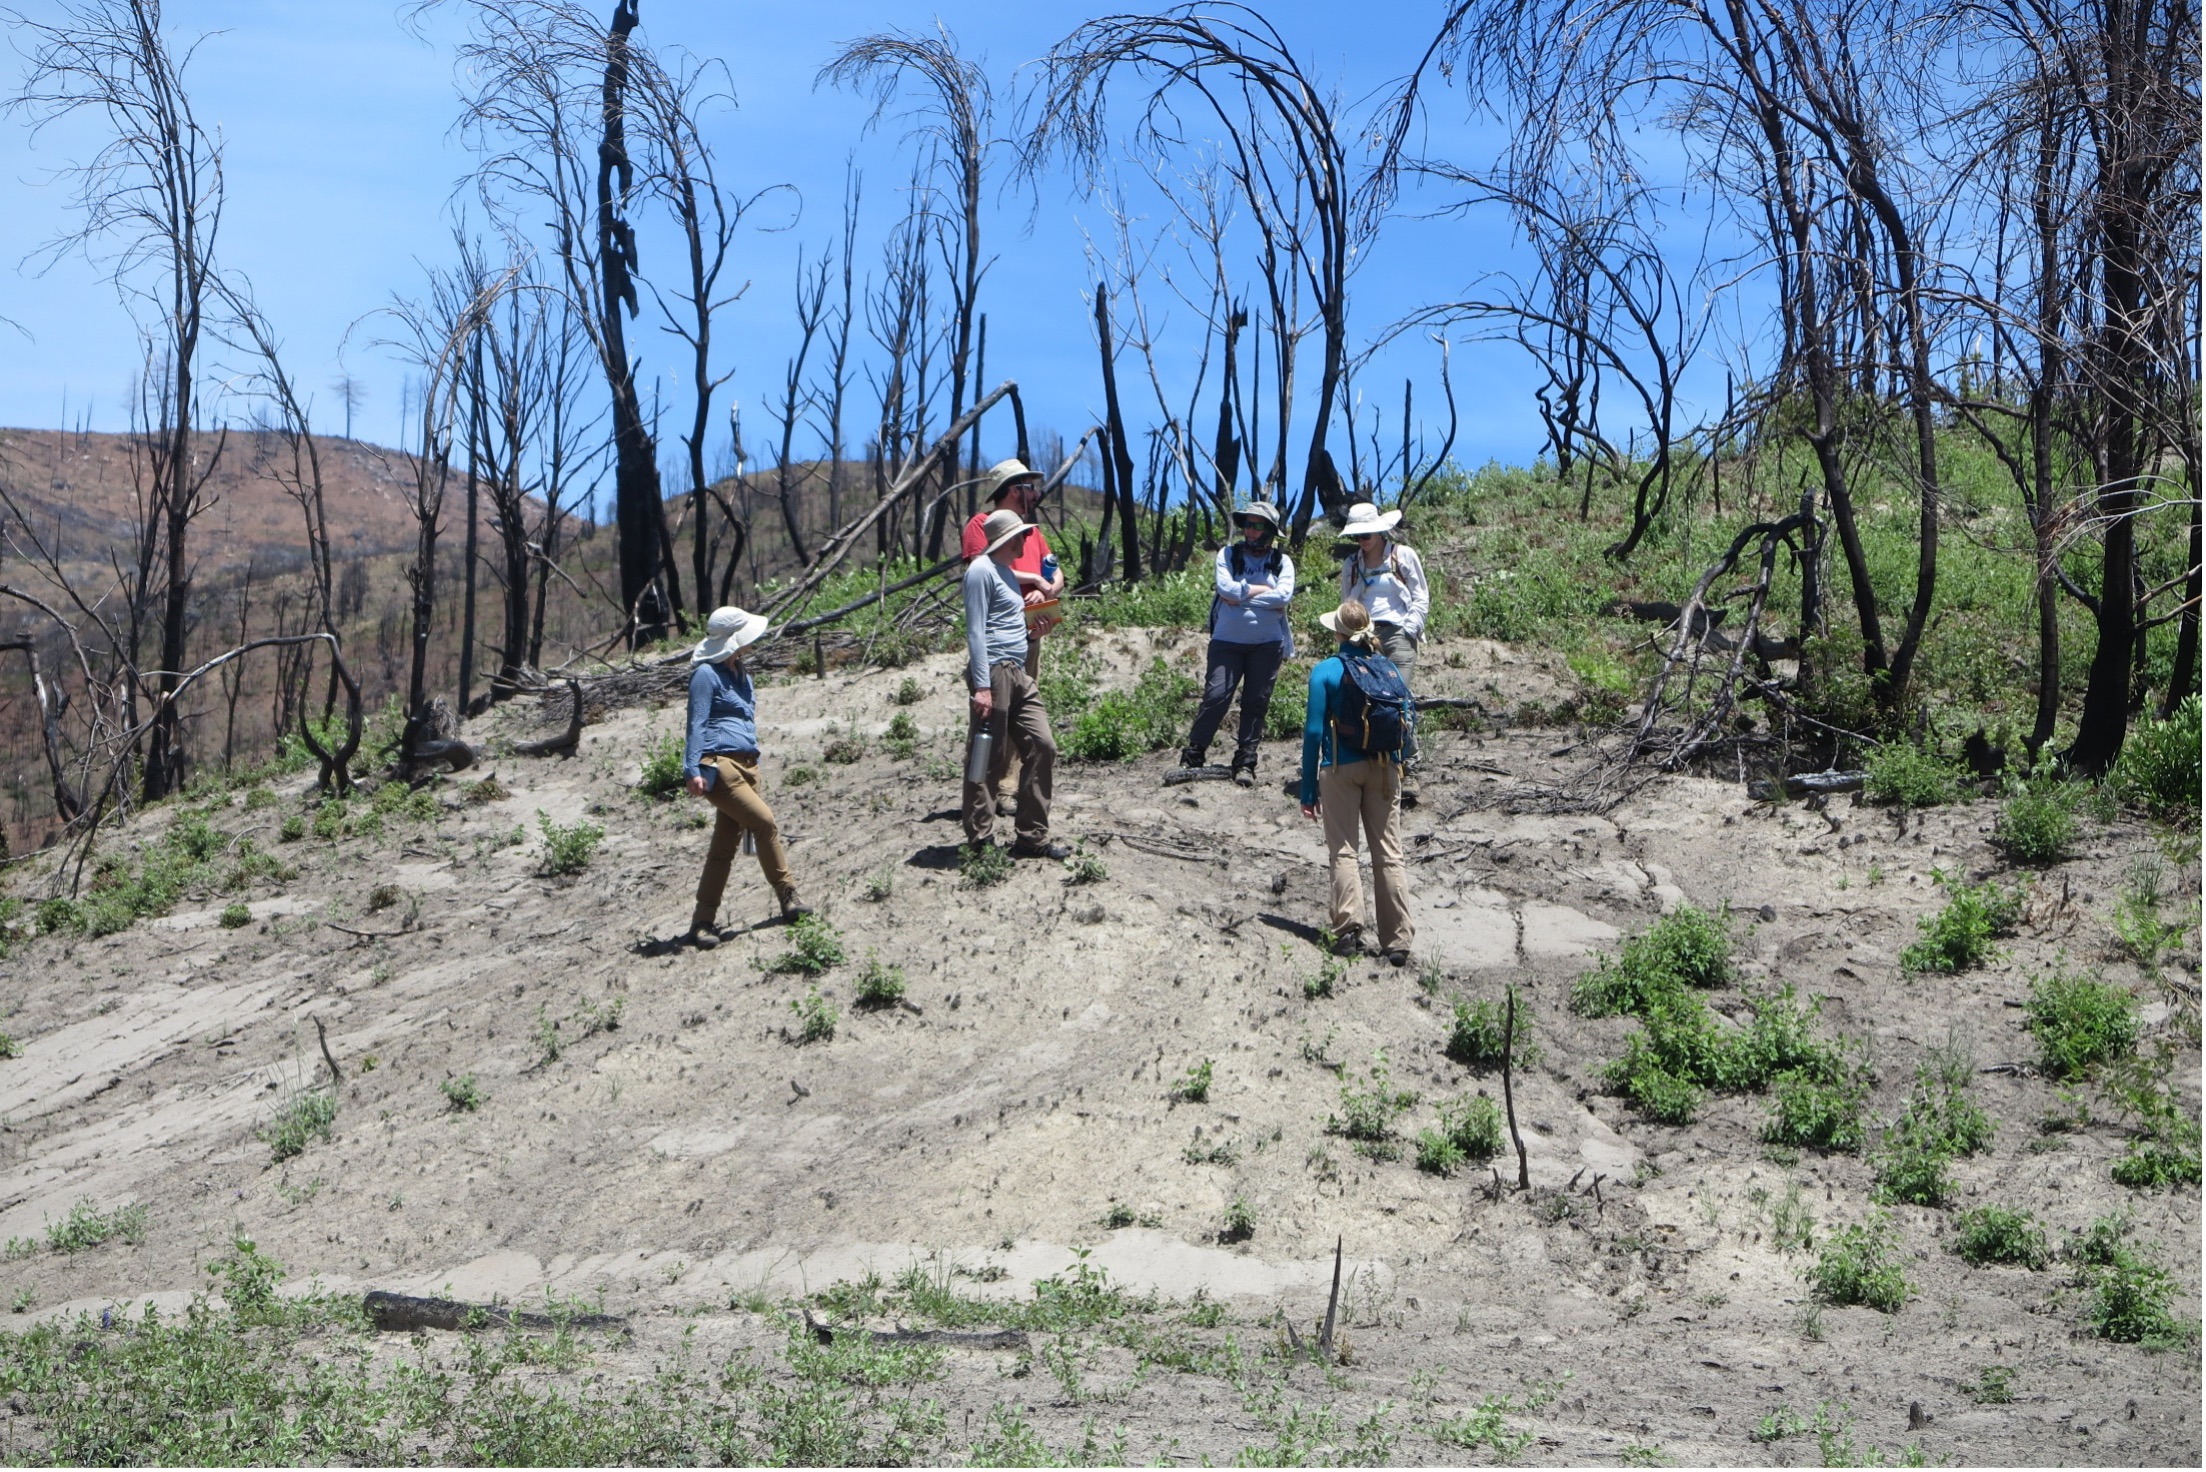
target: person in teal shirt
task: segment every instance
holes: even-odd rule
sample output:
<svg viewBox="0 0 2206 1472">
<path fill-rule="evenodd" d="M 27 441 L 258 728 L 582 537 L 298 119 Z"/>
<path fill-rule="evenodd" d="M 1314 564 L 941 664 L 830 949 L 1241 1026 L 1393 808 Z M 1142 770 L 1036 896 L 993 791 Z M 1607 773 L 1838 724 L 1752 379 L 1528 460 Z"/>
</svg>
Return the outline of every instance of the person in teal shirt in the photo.
<svg viewBox="0 0 2206 1472">
<path fill-rule="evenodd" d="M 1344 740 L 1334 728 L 1333 713 L 1347 672 L 1338 654 L 1318 663 L 1310 673 L 1299 798 L 1304 816 L 1322 823 L 1329 864 L 1329 924 L 1338 951 L 1362 949 L 1364 910 L 1358 866 L 1359 835 L 1370 847 L 1374 880 L 1379 950 L 1395 967 L 1407 965 L 1413 933 L 1401 834 L 1401 763 L 1391 756 L 1370 754 Z M 1321 617 L 1322 626 L 1339 637 L 1342 646 L 1377 655 L 1381 648 L 1366 605 L 1352 601 Z"/>
</svg>

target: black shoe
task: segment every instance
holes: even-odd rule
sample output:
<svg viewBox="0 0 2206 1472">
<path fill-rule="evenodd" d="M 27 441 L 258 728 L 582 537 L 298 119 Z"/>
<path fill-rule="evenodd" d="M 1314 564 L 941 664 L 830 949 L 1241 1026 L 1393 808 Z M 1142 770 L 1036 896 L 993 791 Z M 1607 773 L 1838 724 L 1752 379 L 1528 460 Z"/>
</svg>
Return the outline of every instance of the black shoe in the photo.
<svg viewBox="0 0 2206 1472">
<path fill-rule="evenodd" d="M 1070 858 L 1073 851 L 1069 844 L 1045 840 L 1038 843 L 1018 842 L 1013 844 L 1009 851 L 1013 858 L 1036 858 L 1060 861 Z"/>
<path fill-rule="evenodd" d="M 1193 770 L 1201 770 L 1206 764 L 1205 754 L 1191 749 L 1184 749 L 1180 755 L 1180 764 L 1182 768 Z"/>
<path fill-rule="evenodd" d="M 1399 797 L 1401 806 L 1406 809 L 1413 809 L 1419 805 L 1420 799 L 1418 791 L 1414 788 L 1405 786 L 1400 792 Z"/>
<path fill-rule="evenodd" d="M 685 938 L 688 944 L 699 950 L 710 950 L 715 948 L 722 942 L 715 926 L 707 924 L 699 924 L 693 926 Z"/>
<path fill-rule="evenodd" d="M 1233 770 L 1232 779 L 1236 785 L 1245 788 L 1253 788 L 1257 782 L 1253 769 L 1248 767 L 1237 767 Z"/>
<path fill-rule="evenodd" d="M 1386 952 L 1385 958 L 1392 967 L 1401 968 L 1406 967 L 1411 959 L 1409 950 L 1405 948 L 1399 948 Z"/>
<path fill-rule="evenodd" d="M 1331 953 L 1338 957 L 1354 957 L 1364 953 L 1363 929 L 1359 926 L 1346 929 L 1333 934 L 1331 942 Z"/>
</svg>

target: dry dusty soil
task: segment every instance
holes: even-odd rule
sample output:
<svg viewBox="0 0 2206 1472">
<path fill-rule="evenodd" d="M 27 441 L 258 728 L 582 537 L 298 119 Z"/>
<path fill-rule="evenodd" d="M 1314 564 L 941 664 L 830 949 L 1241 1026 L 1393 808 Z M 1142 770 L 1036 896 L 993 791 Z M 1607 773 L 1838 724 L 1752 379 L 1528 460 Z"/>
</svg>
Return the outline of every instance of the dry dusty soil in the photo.
<svg viewBox="0 0 2206 1472">
<path fill-rule="evenodd" d="M 672 706 L 612 713 L 585 730 L 578 759 L 493 758 L 510 796 L 473 806 L 446 785 L 434 822 L 391 819 L 381 837 L 275 844 L 278 822 L 310 799 L 300 779 L 215 821 L 274 846 L 297 876 L 251 892 L 252 924 L 218 925 L 222 899 L 100 939 L 41 937 L 0 963 L 0 1022 L 22 1045 L 0 1065 L 0 1234 L 42 1244 L 0 1265 L 1 1329 L 145 1301 L 172 1308 L 241 1232 L 288 1266 L 287 1290 L 443 1292 L 475 1301 L 541 1302 L 549 1291 L 633 1316 L 635 1335 L 598 1352 L 605 1374 L 644 1376 L 683 1334 L 709 1354 L 768 1358 L 801 1295 L 918 1266 L 969 1294 L 1027 1297 L 1080 1255 L 1211 1349 L 1230 1341 L 1266 1367 L 1261 1375 L 1139 1365 L 1124 1347 L 1078 1340 L 1079 1362 L 954 1349 L 928 1392 L 947 1432 L 926 1456 L 956 1462 L 999 1405 L 1012 1405 L 1053 1449 L 1124 1429 L 1119 1456 L 1226 1462 L 1282 1432 L 1295 1405 L 1302 1455 L 1402 1462 L 1493 1460 L 1492 1444 L 1461 1445 L 1473 1410 L 1502 1395 L 1525 1463 L 1798 1463 L 1819 1457 L 1813 1436 L 1758 1441 L 1764 1418 L 1824 1406 L 1857 1453 L 1907 1447 L 1958 1464 L 2200 1463 L 2197 1341 L 2159 1353 L 2091 1338 L 2066 1267 L 1970 1269 L 1950 1250 L 1951 1212 L 1894 1208 L 1912 1299 L 1898 1312 L 1808 1307 L 1810 1252 L 1778 1250 L 1772 1215 L 1791 1197 L 1819 1241 L 1875 1211 L 1869 1164 L 1761 1144 L 1762 1097 L 1719 1097 L 1684 1129 L 1646 1125 L 1598 1080 L 1633 1025 L 1566 1006 L 1572 980 L 1667 908 L 1730 906 L 1743 978 L 1714 1003 L 1734 1021 L 1746 989 L 1786 981 L 1824 998 L 1823 1026 L 1861 1041 L 1878 1081 L 1869 1110 L 1881 1125 L 1902 1106 L 1925 1050 L 1957 1042 L 1974 1055 L 1976 1096 L 1998 1125 L 1990 1152 L 1956 1164 L 1957 1200 L 2030 1210 L 2063 1238 L 2124 1210 L 2180 1285 L 2178 1316 L 2196 1322 L 2200 1245 L 2197 1189 L 2143 1195 L 2114 1185 L 2124 1134 L 2102 1109 L 2059 1135 L 2039 1122 L 2063 1107 L 2021 1025 L 2030 979 L 2061 960 L 2134 986 L 2153 1031 L 2176 1038 L 2180 1093 L 2198 1108 L 2196 932 L 2157 982 L 2118 958 L 2107 923 L 2128 867 L 2162 836 L 2129 822 L 2088 825 L 2077 858 L 2040 873 L 2007 873 L 1988 840 L 1988 802 L 1905 819 L 1835 800 L 1826 814 L 1751 803 L 1733 783 L 1658 781 L 1603 817 L 1512 813 L 1503 796 L 1564 771 L 1570 734 L 1490 722 L 1430 736 L 1425 802 L 1410 815 L 1417 961 L 1401 971 L 1367 959 L 1307 999 L 1324 875 L 1315 832 L 1279 781 L 1296 756 L 1287 743 L 1266 752 L 1265 782 L 1164 788 L 1165 757 L 1058 771 L 1057 827 L 1108 875 L 1076 885 L 1061 865 L 1028 862 L 998 887 L 961 886 L 953 849 L 960 710 L 954 662 L 783 682 L 762 689 L 764 768 L 805 894 L 843 934 L 849 957 L 817 982 L 839 1015 L 832 1038 L 804 1044 L 794 1008 L 814 983 L 769 967 L 788 948 L 756 871 L 740 867 L 723 918 L 748 929 L 710 954 L 671 943 L 683 928 L 705 839 L 693 804 L 638 796 L 639 760 L 651 737 L 678 728 Z M 1543 1057 L 1514 1081 L 1532 1189 L 1506 1189 L 1483 1167 L 1446 1179 L 1372 1158 L 1327 1128 L 1382 1048 L 1396 1086 L 1419 1095 L 1404 1134 L 1431 1123 L 1441 1101 L 1500 1095 L 1443 1053 L 1453 997 L 1497 998 L 1514 982 Z M 1905 976 L 1898 954 L 1941 900 L 1935 869 L 2028 884 L 2029 916 L 1992 963 L 1956 977 Z M 1443 693 L 1479 696 L 1501 712 L 1554 691 L 1539 658 L 1464 641 L 1425 653 Z M 280 1166 L 256 1132 L 323 1068 L 315 1021 L 344 1075 L 333 1137 Z M 149 1208 L 144 1242 L 67 1255 L 44 1248 L 45 1230 L 79 1201 Z M 1286 1324 L 1309 1339 L 1343 1243 L 1345 1362 L 1329 1370 L 1282 1355 Z M 536 822 L 590 819 L 607 831 L 582 874 L 541 874 Z M 1097 635 L 1094 651 L 1122 678 L 1153 652 L 1194 661 L 1199 640 Z M 902 967 L 910 1006 L 867 1011 L 852 1004 L 867 957 Z M 921 732 L 916 755 L 884 748 L 900 682 Z M 1982 1405 L 1965 1393 L 1993 1365 L 2013 1369 L 2014 1400 Z M 532 706 L 477 724 L 479 740 L 538 734 Z M 1207 1103 L 1173 1087 L 1193 1064 L 1213 1060 Z M 452 1108 L 441 1085 L 471 1073 L 483 1100 Z M 1220 1240 L 1229 1204 L 1247 1205 L 1253 1235 Z M 853 763 L 822 759 L 852 732 L 866 752 Z M 2174 893 L 2197 892 L 2194 843 Z"/>
</svg>

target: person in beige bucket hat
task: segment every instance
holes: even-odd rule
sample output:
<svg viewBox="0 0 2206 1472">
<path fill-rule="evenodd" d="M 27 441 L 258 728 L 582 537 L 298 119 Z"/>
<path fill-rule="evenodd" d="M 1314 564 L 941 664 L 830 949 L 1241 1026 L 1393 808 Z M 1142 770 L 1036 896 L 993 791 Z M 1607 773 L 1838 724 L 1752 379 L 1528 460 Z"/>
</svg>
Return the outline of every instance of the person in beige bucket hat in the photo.
<svg viewBox="0 0 2206 1472">
<path fill-rule="evenodd" d="M 1049 838 L 1049 818 L 1056 747 L 1037 684 L 1027 668 L 1028 638 L 1025 603 L 1011 568 L 1036 528 L 1008 507 L 991 513 L 982 523 L 981 553 L 968 564 L 963 583 L 968 655 L 966 674 L 971 710 L 962 808 L 967 845 L 976 848 L 993 842 L 999 791 L 1014 746 L 1020 763 L 1016 800 L 1014 856 L 1063 859 L 1071 850 Z M 978 761 L 974 748 L 985 736 L 989 749 L 986 763 Z"/>
<path fill-rule="evenodd" d="M 740 652 L 766 634 L 769 620 L 735 607 L 721 607 L 709 616 L 705 636 L 693 650 L 684 761 L 687 792 L 709 802 L 716 811 L 716 821 L 687 937 L 698 949 L 711 949 L 720 943 L 717 915 L 740 839 L 747 833 L 754 839 L 761 869 L 786 919 L 809 912 L 799 902 L 774 814 L 765 801 L 759 773 L 755 691 Z"/>
</svg>

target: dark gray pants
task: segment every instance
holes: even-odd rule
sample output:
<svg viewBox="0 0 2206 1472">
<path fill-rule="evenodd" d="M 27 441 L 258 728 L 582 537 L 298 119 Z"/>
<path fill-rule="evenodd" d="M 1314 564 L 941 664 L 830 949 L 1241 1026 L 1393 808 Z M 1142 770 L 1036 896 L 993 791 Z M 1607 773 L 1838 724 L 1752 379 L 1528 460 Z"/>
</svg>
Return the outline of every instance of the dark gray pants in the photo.
<svg viewBox="0 0 2206 1472">
<path fill-rule="evenodd" d="M 1240 688 L 1240 718 L 1233 767 L 1255 770 L 1267 712 L 1285 652 L 1279 643 L 1241 644 L 1212 639 L 1208 647 L 1208 664 L 1204 692 L 1182 759 L 1185 766 L 1201 766 L 1238 687 Z"/>
</svg>

